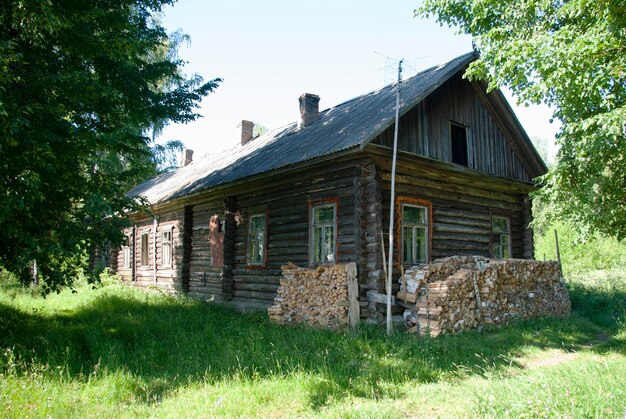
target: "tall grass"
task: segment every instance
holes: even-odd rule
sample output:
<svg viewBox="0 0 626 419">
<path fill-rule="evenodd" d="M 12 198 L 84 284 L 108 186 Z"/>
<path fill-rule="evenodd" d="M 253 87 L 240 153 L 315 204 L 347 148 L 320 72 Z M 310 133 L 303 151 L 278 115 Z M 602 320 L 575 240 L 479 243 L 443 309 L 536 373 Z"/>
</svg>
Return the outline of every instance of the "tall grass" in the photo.
<svg viewBox="0 0 626 419">
<path fill-rule="evenodd" d="M 554 231 L 556 230 L 558 234 L 560 255 L 565 276 L 568 277 L 596 270 L 603 270 L 624 269 L 626 265 L 626 243 L 620 242 L 615 239 L 597 236 L 593 236 L 582 242 L 574 226 L 569 225 L 562 222 L 555 222 L 551 228 L 547 228 L 535 236 L 535 257 L 539 260 L 557 260 L 556 245 Z"/>
<path fill-rule="evenodd" d="M 521 322 L 510 327 L 431 339 L 418 339 L 400 332 L 389 338 L 377 327 L 362 327 L 357 334 L 328 332 L 301 327 L 282 327 L 271 324 L 264 313 L 239 314 L 225 307 L 163 294 L 157 290 L 141 291 L 115 283 L 97 287 L 88 284 L 42 299 L 34 290 L 25 290 L 5 279 L 0 284 L 0 416 L 14 417 L 27 416 L 308 416 L 312 415 L 381 417 L 403 415 L 534 415 L 541 412 L 558 415 L 606 415 L 625 409 L 626 367 L 626 327 L 619 309 L 624 297 L 624 276 L 615 276 L 612 292 L 601 280 L 595 287 L 585 283 L 571 289 L 575 312 L 569 320 L 545 319 Z M 543 357 L 558 357 L 575 351 L 580 357 L 548 368 L 532 368 L 532 360 Z M 617 313 L 612 317 L 600 319 L 599 311 Z M 598 387 L 608 390 L 592 395 Z"/>
</svg>

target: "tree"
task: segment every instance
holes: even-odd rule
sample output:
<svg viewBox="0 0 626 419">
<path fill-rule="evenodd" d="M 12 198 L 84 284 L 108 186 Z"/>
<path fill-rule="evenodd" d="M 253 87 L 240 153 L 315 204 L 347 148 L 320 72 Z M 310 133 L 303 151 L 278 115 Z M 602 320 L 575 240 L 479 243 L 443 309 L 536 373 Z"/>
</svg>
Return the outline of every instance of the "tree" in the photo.
<svg viewBox="0 0 626 419">
<path fill-rule="evenodd" d="M 124 193 L 135 183 L 155 171 L 155 166 L 150 129 L 166 121 L 187 122 L 199 117 L 194 111 L 201 99 L 217 87 L 219 79 L 203 83 L 199 76 L 185 77 L 181 73 L 182 62 L 162 52 L 168 46 L 168 35 L 154 17 L 164 6 L 173 4 L 176 0 L 105 0 L 96 2 L 87 0 L 4 0 L 0 5 L 0 196 L 0 265 L 28 280 L 28 261 L 36 260 L 40 273 L 48 286 L 53 287 L 67 282 L 82 264 L 85 254 L 93 245 L 109 240 L 118 245 L 122 240 L 120 228 L 128 223 L 127 214 L 139 206 Z"/>
<path fill-rule="evenodd" d="M 509 86 L 522 103 L 549 104 L 556 110 L 553 116 L 563 123 L 556 139 L 560 147 L 556 165 L 540 181 L 543 186 L 540 195 L 551 204 L 552 216 L 573 221 L 586 233 L 597 232 L 622 239 L 626 236 L 626 5 L 624 0 L 587 1 L 529 0 L 518 2 L 499 0 L 426 0 L 415 13 L 427 16 L 434 14 L 440 23 L 458 27 L 462 33 L 471 34 L 480 58 L 469 67 L 466 77 L 487 79 L 491 89 L 504 85 Z"/>
<path fill-rule="evenodd" d="M 535 136 L 536 137 L 531 138 L 531 142 L 534 144 L 535 149 L 542 159 L 549 168 L 552 164 L 552 162 L 549 153 L 549 142 L 548 138 Z"/>
</svg>

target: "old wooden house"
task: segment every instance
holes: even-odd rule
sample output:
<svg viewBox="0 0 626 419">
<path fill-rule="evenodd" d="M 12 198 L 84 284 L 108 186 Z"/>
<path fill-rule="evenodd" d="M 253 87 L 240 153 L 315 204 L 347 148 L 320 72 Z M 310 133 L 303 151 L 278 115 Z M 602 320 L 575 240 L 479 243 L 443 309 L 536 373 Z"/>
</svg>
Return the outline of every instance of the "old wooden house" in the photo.
<svg viewBox="0 0 626 419">
<path fill-rule="evenodd" d="M 396 87 L 391 85 L 322 111 L 318 109 L 319 97 L 307 93 L 300 97 L 300 121 L 253 138 L 251 122 L 242 121 L 241 144 L 226 152 L 190 162 L 177 170 L 149 180 L 129 193 L 149 200 L 152 214 L 137 214 L 134 227 L 126 231 L 129 244 L 113 253 L 113 269 L 125 280 L 141 285 L 155 285 L 217 301 L 227 301 L 244 308 L 262 308 L 271 305 L 278 289 L 281 265 L 291 262 L 303 267 L 356 261 L 362 317 L 379 320 L 381 305 L 368 301 L 367 291 L 384 289 L 381 237 L 388 238 L 392 146 L 395 119 Z M 531 180 L 547 170 L 500 91 L 487 92 L 485 84 L 462 79 L 464 71 L 475 56 L 469 53 L 440 66 L 432 67 L 403 82 L 400 105 L 399 148 L 396 182 L 395 251 L 397 265 L 407 266 L 450 255 L 479 255 L 497 258 L 533 258 L 533 237 L 527 226 L 532 218 L 528 194 L 535 186 Z"/>
</svg>

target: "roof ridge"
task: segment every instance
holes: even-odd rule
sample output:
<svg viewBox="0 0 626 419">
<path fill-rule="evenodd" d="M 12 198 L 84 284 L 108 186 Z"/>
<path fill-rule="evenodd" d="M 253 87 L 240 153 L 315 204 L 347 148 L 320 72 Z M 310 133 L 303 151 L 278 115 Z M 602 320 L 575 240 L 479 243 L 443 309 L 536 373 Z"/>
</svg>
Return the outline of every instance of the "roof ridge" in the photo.
<svg viewBox="0 0 626 419">
<path fill-rule="evenodd" d="M 132 189 L 129 195 L 143 195 L 152 203 L 162 202 L 248 177 L 257 175 L 349 149 L 358 150 L 370 142 L 385 129 L 394 123 L 395 107 L 393 88 L 397 83 L 393 83 L 383 87 L 355 97 L 320 112 L 320 119 L 303 129 L 296 129 L 297 123 L 293 122 L 269 130 L 243 146 L 239 144 L 215 154 L 209 154 L 165 176 L 151 179 Z M 455 58 L 445 63 L 430 67 L 407 79 L 403 89 L 402 114 L 423 99 L 468 63 L 475 53 L 469 53 Z"/>
<path fill-rule="evenodd" d="M 472 51 L 456 57 L 445 62 L 433 65 L 427 68 L 422 70 L 410 77 L 404 80 L 402 83 L 406 83 L 415 78 L 435 69 L 447 66 L 454 61 L 463 61 L 464 58 L 471 56 L 478 56 L 476 52 Z M 330 110 L 350 103 L 359 99 L 367 96 L 373 94 L 378 93 L 386 89 L 390 89 L 396 86 L 398 83 L 397 81 L 386 85 L 382 87 L 341 102 L 340 103 L 320 111 L 320 113 L 329 111 Z"/>
</svg>

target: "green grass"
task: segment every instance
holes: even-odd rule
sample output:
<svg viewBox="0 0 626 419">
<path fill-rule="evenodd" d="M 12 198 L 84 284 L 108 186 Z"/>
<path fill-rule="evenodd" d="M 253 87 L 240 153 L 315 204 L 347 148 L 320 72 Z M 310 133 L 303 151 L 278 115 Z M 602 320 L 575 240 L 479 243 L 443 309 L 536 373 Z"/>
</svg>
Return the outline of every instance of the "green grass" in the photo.
<svg viewBox="0 0 626 419">
<path fill-rule="evenodd" d="M 271 324 L 264 313 L 238 314 L 225 307 L 162 294 L 157 291 L 144 292 L 113 283 L 103 287 L 77 286 L 75 294 L 68 290 L 44 299 L 8 280 L 0 281 L 0 416 L 7 417 L 263 416 L 395 417 L 400 416 L 622 416 L 626 410 L 626 272 L 612 271 L 608 276 L 588 273 L 569 282 L 574 308 L 571 318 L 525 321 L 510 327 L 423 340 L 401 333 L 388 338 L 380 327 L 362 327 L 357 334 L 328 332 L 299 327 L 282 327 Z"/>
<path fill-rule="evenodd" d="M 542 234 L 535 234 L 535 258 L 539 260 L 557 260 L 556 245 L 554 230 L 558 232 L 560 254 L 565 277 L 570 278 L 589 272 L 607 269 L 623 269 L 626 265 L 626 243 L 617 241 L 616 239 L 597 236 L 592 236 L 583 241 L 574 227 L 561 222 L 556 222 L 549 228 L 545 229 Z"/>
</svg>

